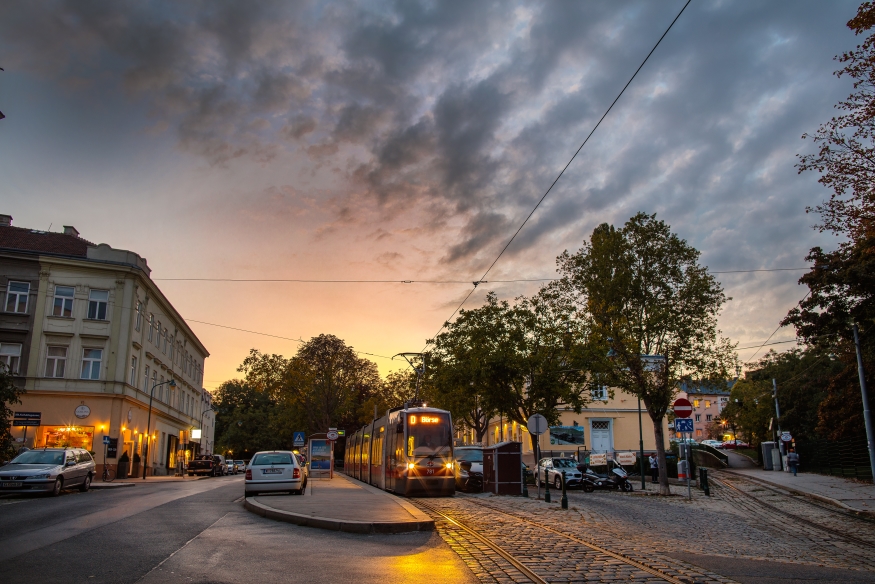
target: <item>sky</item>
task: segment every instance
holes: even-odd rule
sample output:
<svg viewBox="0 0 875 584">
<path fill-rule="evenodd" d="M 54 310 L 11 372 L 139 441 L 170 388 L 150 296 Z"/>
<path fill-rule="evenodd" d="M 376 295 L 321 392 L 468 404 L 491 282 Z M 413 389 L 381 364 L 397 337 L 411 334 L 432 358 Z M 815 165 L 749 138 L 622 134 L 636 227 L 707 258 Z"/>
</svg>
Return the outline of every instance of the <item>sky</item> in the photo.
<svg viewBox="0 0 875 584">
<path fill-rule="evenodd" d="M 422 349 L 478 281 L 682 8 L 684 1 L 552 2 L 125 2 L 12 0 L 0 6 L 0 135 L 0 213 L 11 214 L 15 226 L 57 231 L 71 224 L 88 240 L 134 251 L 147 258 L 154 279 L 210 351 L 204 381 L 208 390 L 233 377 L 250 348 L 291 356 L 300 345 L 294 341 L 231 330 L 244 329 L 294 339 L 333 333 L 376 362 L 383 373 L 407 366 L 391 355 Z M 555 256 L 577 249 L 599 223 L 621 224 L 640 211 L 655 214 L 702 253 L 701 262 L 715 272 L 803 267 L 810 247 L 836 248 L 836 237 L 813 228 L 818 218 L 805 210 L 829 196 L 813 173 L 797 174 L 797 155 L 812 151 L 811 141 L 801 138 L 834 115 L 834 104 L 852 92 L 849 80 L 835 77 L 835 57 L 860 42 L 845 25 L 858 8 L 856 2 L 697 0 L 691 3 L 516 239 L 464 306 L 476 309 L 491 290 L 504 300 L 537 292 L 538 283 L 498 281 L 555 277 Z M 800 270 L 717 274 L 730 299 L 719 316 L 722 333 L 738 343 L 742 362 L 754 356 L 753 344 L 794 339 L 792 329 L 775 330 L 780 320 L 805 294 Z M 172 280 L 178 278 L 380 280 L 384 283 L 222 282 Z"/>
</svg>

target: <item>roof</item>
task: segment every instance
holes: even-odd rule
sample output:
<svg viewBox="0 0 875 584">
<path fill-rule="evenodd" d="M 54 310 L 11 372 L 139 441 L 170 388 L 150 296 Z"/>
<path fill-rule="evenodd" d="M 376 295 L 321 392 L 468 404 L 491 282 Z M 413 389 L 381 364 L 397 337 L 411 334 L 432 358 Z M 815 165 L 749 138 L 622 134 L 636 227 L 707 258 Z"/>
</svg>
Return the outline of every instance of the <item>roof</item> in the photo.
<svg viewBox="0 0 875 584">
<path fill-rule="evenodd" d="M 95 244 L 78 237 L 56 232 L 49 232 L 10 226 L 0 226 L 0 248 L 79 257 L 87 257 L 87 247 Z"/>
<path fill-rule="evenodd" d="M 734 385 L 736 380 L 727 380 L 722 388 L 719 383 L 707 382 L 688 382 L 686 381 L 681 383 L 679 389 L 689 395 L 697 394 L 702 395 L 723 395 L 727 396 L 731 394 L 731 389 Z"/>
</svg>

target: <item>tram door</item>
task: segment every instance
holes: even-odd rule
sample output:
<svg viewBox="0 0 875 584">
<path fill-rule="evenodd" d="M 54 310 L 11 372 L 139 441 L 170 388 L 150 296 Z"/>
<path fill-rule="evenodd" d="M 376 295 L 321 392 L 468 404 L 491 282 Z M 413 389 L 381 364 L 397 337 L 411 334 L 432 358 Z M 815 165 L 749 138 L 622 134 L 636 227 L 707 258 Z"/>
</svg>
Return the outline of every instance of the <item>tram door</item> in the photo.
<svg viewBox="0 0 875 584">
<path fill-rule="evenodd" d="M 398 416 L 392 417 L 387 425 L 386 438 L 386 456 L 387 454 L 385 477 L 386 475 L 386 490 L 394 491 L 396 487 L 396 478 L 398 475 L 400 448 L 403 441 L 403 433 L 398 435 L 397 430 L 399 426 Z"/>
<path fill-rule="evenodd" d="M 385 425 L 374 429 L 372 461 L 372 470 L 371 484 L 380 488 L 384 488 L 384 447 Z"/>
</svg>

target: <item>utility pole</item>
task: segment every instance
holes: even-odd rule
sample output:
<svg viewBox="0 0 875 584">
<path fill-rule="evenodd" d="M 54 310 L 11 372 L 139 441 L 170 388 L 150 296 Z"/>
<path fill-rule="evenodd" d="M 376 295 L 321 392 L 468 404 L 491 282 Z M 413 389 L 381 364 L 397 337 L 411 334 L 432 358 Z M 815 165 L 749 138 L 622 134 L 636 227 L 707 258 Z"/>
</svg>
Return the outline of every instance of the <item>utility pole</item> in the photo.
<svg viewBox="0 0 875 584">
<path fill-rule="evenodd" d="M 856 323 L 853 326 L 853 331 L 858 367 L 858 374 L 861 388 L 864 414 L 864 420 L 867 438 L 867 442 L 870 464 L 873 471 L 873 482 L 875 482 L 875 441 L 873 441 L 873 431 L 871 415 L 868 398 L 859 337 L 858 327 Z"/>
<path fill-rule="evenodd" d="M 772 379 L 773 385 L 773 396 L 775 404 L 776 417 L 777 435 L 777 441 L 782 454 L 786 454 L 783 451 L 783 444 L 780 439 L 781 435 L 780 418 L 780 414 L 777 393 L 776 379 L 774 378 Z"/>
</svg>

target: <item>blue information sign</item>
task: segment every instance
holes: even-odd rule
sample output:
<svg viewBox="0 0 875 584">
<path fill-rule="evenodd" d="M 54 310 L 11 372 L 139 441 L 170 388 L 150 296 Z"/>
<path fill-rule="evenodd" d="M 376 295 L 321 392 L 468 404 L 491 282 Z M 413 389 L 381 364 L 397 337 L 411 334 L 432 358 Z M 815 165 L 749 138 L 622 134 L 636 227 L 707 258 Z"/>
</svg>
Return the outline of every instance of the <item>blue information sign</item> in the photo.
<svg viewBox="0 0 875 584">
<path fill-rule="evenodd" d="M 110 437 L 105 435 L 103 437 L 103 444 L 107 445 L 110 444 Z"/>
<path fill-rule="evenodd" d="M 300 447 L 305 445 L 305 432 L 293 432 L 293 446 Z"/>
<path fill-rule="evenodd" d="M 693 419 L 689 418 L 676 418 L 674 422 L 675 431 L 683 433 L 686 432 L 692 433 L 694 428 L 693 427 Z"/>
</svg>

